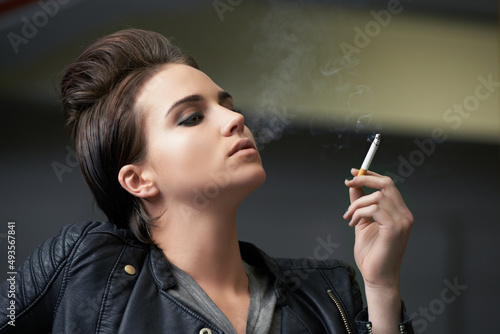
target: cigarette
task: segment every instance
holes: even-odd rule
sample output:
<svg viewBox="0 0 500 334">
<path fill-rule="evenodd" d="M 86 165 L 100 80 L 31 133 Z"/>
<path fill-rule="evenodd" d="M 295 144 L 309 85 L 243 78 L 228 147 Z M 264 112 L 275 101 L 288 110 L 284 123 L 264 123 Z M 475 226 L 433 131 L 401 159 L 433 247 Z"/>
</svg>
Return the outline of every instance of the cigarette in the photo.
<svg viewBox="0 0 500 334">
<path fill-rule="evenodd" d="M 363 162 L 361 168 L 358 173 L 358 176 L 366 174 L 367 170 L 368 170 L 376 152 L 380 143 L 381 134 L 376 134 L 376 135 Z"/>
</svg>

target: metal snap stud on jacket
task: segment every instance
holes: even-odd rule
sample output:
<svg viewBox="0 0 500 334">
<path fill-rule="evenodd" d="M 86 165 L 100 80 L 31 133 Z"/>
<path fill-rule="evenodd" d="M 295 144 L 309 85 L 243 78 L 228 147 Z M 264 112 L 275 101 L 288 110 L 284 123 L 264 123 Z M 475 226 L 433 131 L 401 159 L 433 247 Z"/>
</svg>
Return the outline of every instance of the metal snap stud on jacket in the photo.
<svg viewBox="0 0 500 334">
<path fill-rule="evenodd" d="M 211 330 L 207 328 L 204 328 L 200 330 L 199 334 L 212 334 L 212 331 Z"/>
<path fill-rule="evenodd" d="M 130 275 L 135 275 L 136 271 L 134 267 L 131 265 L 126 265 L 124 268 L 125 272 Z"/>
</svg>

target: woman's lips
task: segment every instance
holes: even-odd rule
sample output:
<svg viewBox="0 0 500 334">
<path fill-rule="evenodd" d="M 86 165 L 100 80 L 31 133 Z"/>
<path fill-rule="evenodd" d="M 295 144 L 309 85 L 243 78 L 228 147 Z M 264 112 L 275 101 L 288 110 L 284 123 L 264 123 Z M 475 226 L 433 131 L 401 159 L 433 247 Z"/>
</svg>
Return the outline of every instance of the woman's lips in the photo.
<svg viewBox="0 0 500 334">
<path fill-rule="evenodd" d="M 229 156 L 238 155 L 249 155 L 257 153 L 257 151 L 254 143 L 250 139 L 244 138 L 246 139 L 242 139 L 238 140 L 229 153 Z"/>
<path fill-rule="evenodd" d="M 257 153 L 257 150 L 253 148 L 247 148 L 239 150 L 233 154 L 232 155 L 232 156 L 249 155 L 253 155 Z"/>
</svg>

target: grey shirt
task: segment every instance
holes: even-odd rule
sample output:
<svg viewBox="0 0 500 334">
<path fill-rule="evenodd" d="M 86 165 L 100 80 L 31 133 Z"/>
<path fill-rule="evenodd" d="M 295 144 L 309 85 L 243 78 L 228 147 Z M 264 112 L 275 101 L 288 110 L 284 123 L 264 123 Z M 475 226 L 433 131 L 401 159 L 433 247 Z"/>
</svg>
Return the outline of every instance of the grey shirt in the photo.
<svg viewBox="0 0 500 334">
<path fill-rule="evenodd" d="M 272 334 L 280 332 L 280 326 L 281 316 L 279 308 L 276 308 L 276 299 L 273 289 L 273 281 L 267 272 L 258 269 L 243 262 L 244 267 L 249 279 L 249 283 L 250 303 L 247 317 L 246 330 L 245 334 L 256 334 L 267 333 Z M 194 279 L 177 267 L 172 264 L 172 272 L 178 283 L 167 292 L 190 308 L 196 311 L 219 328 L 226 333 L 237 334 L 231 323 L 223 313 L 198 284 Z"/>
</svg>

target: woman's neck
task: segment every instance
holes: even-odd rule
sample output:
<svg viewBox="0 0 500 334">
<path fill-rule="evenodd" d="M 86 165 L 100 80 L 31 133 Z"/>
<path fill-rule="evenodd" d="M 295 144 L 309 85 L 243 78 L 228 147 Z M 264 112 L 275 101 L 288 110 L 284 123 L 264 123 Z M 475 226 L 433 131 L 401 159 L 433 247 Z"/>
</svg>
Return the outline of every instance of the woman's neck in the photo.
<svg viewBox="0 0 500 334">
<path fill-rule="evenodd" d="M 177 206 L 173 205 L 174 210 L 169 209 L 156 223 L 158 227 L 153 230 L 153 238 L 158 247 L 162 250 L 168 260 L 192 277 L 208 294 L 215 293 L 248 293 L 248 279 L 243 266 L 239 247 L 235 221 L 236 213 L 236 207 L 232 209 L 226 208 L 219 208 L 208 206 L 200 210 L 190 207 Z"/>
</svg>

